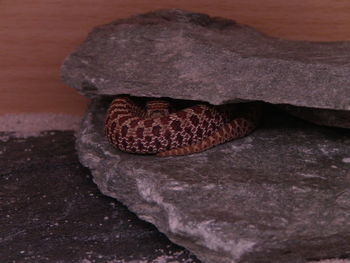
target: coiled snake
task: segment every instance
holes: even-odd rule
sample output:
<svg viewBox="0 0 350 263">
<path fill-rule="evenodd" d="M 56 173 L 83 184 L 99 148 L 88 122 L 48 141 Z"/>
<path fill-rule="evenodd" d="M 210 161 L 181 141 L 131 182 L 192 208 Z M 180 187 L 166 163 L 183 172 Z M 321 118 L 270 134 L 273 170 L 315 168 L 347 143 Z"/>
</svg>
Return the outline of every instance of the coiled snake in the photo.
<svg viewBox="0 0 350 263">
<path fill-rule="evenodd" d="M 163 100 L 153 100 L 146 103 L 145 107 L 140 106 L 133 101 L 130 96 L 118 96 L 112 102 L 108 109 L 105 121 L 105 133 L 111 143 L 117 148 L 123 151 L 131 153 L 148 154 L 155 154 L 159 156 L 185 155 L 203 151 L 216 145 L 237 138 L 242 137 L 250 133 L 258 124 L 261 114 L 261 108 L 255 104 L 245 103 L 241 106 L 231 105 L 216 106 L 203 104 L 199 104 L 176 111 L 174 111 L 168 102 Z"/>
</svg>

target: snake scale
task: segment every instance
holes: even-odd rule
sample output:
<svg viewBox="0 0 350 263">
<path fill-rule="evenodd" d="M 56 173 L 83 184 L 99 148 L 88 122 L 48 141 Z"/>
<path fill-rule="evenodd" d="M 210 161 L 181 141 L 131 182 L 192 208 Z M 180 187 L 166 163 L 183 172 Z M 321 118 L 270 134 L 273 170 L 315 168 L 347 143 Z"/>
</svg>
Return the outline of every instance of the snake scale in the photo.
<svg viewBox="0 0 350 263">
<path fill-rule="evenodd" d="M 147 102 L 145 106 L 141 106 L 135 102 L 128 96 L 117 96 L 112 102 L 108 108 L 105 120 L 105 133 L 112 145 L 125 152 L 143 154 L 155 154 L 159 156 L 185 155 L 203 151 L 216 145 L 237 138 L 245 136 L 255 129 L 259 121 L 261 114 L 261 108 L 256 104 L 244 103 L 239 107 L 230 105 L 216 106 L 204 104 L 199 104 L 175 111 L 167 101 L 161 100 L 152 100 Z"/>
</svg>

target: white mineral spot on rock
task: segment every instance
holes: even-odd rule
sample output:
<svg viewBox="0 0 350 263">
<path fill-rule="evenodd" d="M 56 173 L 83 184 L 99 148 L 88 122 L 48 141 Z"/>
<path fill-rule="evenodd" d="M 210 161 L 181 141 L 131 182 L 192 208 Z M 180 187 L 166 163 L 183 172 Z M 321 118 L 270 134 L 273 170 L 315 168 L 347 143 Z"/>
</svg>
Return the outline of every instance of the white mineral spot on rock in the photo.
<svg viewBox="0 0 350 263">
<path fill-rule="evenodd" d="M 307 178 L 319 178 L 326 179 L 324 177 L 319 175 L 308 173 L 299 173 L 297 174 Z"/>
<path fill-rule="evenodd" d="M 187 188 L 180 186 L 173 186 L 168 188 L 169 190 L 178 191 L 183 191 Z"/>
<path fill-rule="evenodd" d="M 303 193 L 309 191 L 304 188 L 302 188 L 295 186 L 293 186 L 292 189 L 295 193 L 296 192 Z"/>
<path fill-rule="evenodd" d="M 222 152 L 227 153 L 234 153 L 246 150 L 252 148 L 253 146 L 251 143 L 253 139 L 251 138 L 246 137 L 244 143 L 240 144 L 239 144 L 237 140 L 233 140 L 232 142 L 228 142 L 230 148 L 224 148 L 223 147 Z"/>
<path fill-rule="evenodd" d="M 183 184 L 179 184 L 179 182 L 171 181 L 173 182 L 169 182 L 166 186 L 168 190 L 179 191 L 184 191 L 188 186 L 189 185 Z"/>
<path fill-rule="evenodd" d="M 343 158 L 342 161 L 345 163 L 350 163 L 350 157 L 345 157 L 347 158 Z"/>
<path fill-rule="evenodd" d="M 208 184 L 202 187 L 204 188 L 202 189 L 206 190 L 210 190 L 215 188 L 218 186 L 215 184 Z"/>
<path fill-rule="evenodd" d="M 324 148 L 326 147 L 326 145 L 322 145 L 321 147 L 320 145 L 320 149 L 322 153 L 326 155 L 329 154 L 329 149 Z"/>
</svg>

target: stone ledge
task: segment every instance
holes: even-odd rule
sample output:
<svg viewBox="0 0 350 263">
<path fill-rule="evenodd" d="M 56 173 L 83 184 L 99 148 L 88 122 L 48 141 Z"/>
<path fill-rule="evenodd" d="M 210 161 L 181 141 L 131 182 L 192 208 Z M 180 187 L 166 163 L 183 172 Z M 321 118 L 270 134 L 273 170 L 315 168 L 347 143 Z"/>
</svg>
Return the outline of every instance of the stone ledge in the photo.
<svg viewBox="0 0 350 263">
<path fill-rule="evenodd" d="M 95 182 L 103 193 L 118 199 L 125 204 L 141 218 L 154 224 L 173 241 L 191 250 L 204 262 L 212 263 L 245 262 L 303 262 L 309 259 L 319 259 L 349 255 L 350 232 L 349 151 L 350 139 L 345 130 L 321 128 L 272 111 L 265 125 L 246 138 L 235 140 L 199 154 L 181 157 L 161 158 L 128 154 L 118 151 L 111 146 L 103 135 L 103 121 L 107 103 L 102 100 L 93 100 L 86 114 L 77 138 L 77 148 L 81 162 L 91 169 Z"/>
</svg>

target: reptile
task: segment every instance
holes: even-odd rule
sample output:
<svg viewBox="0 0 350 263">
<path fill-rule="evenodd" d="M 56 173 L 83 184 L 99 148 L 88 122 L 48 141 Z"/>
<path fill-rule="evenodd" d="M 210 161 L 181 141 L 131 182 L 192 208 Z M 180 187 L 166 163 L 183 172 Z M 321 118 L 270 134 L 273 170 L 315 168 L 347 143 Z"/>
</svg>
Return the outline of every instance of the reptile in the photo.
<svg viewBox="0 0 350 263">
<path fill-rule="evenodd" d="M 110 105 L 107 111 L 104 129 L 107 137 L 113 146 L 121 150 L 129 153 L 146 154 L 155 154 L 158 156 L 166 156 L 185 155 L 200 152 L 227 141 L 245 136 L 254 130 L 257 126 L 261 117 L 261 105 L 258 103 L 249 103 L 231 104 L 216 106 L 204 103 L 200 103 L 176 111 L 169 102 L 165 100 L 150 100 L 144 105 L 140 105 L 133 100 L 130 96 L 123 95 L 115 98 Z"/>
</svg>

